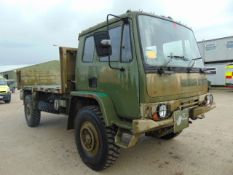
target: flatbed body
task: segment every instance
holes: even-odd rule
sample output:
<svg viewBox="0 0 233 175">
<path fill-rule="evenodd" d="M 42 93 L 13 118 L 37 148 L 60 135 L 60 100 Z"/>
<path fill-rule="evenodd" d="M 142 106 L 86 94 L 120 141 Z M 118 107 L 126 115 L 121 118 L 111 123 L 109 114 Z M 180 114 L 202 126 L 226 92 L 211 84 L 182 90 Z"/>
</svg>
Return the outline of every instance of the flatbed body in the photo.
<svg viewBox="0 0 233 175">
<path fill-rule="evenodd" d="M 75 90 L 71 88 L 74 86 L 73 81 L 75 80 L 74 77 L 75 72 L 74 71 L 75 60 L 77 49 L 73 48 L 62 47 L 58 50 L 60 50 L 60 60 L 55 60 L 43 63 L 30 66 L 25 68 L 19 69 L 17 71 L 17 81 L 18 89 L 30 90 L 34 92 L 38 91 L 39 92 L 43 92 L 61 94 L 59 95 L 69 94 L 71 90 Z"/>
</svg>

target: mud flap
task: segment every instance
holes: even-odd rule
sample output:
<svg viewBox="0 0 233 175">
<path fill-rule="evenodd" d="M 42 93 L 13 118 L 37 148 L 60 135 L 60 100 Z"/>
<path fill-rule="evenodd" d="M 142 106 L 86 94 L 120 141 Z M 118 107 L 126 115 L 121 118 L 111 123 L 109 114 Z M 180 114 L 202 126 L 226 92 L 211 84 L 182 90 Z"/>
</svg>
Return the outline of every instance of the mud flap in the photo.
<svg viewBox="0 0 233 175">
<path fill-rule="evenodd" d="M 176 133 L 181 132 L 181 131 L 189 126 L 189 110 L 187 109 L 183 109 L 185 110 L 180 110 L 176 111 L 173 113 L 174 125 L 174 133 Z"/>
</svg>

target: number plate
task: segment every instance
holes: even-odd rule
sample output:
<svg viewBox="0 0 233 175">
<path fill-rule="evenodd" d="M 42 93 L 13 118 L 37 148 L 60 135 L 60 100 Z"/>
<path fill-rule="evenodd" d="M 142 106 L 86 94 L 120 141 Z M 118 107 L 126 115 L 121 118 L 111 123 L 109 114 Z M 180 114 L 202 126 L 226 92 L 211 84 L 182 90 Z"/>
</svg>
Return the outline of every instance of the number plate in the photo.
<svg viewBox="0 0 233 175">
<path fill-rule="evenodd" d="M 174 123 L 174 133 L 176 133 L 181 131 L 189 126 L 189 112 L 186 108 L 185 110 L 180 110 L 176 111 L 173 113 Z"/>
<path fill-rule="evenodd" d="M 3 99 L 3 96 L 0 96 L 0 99 Z"/>
</svg>

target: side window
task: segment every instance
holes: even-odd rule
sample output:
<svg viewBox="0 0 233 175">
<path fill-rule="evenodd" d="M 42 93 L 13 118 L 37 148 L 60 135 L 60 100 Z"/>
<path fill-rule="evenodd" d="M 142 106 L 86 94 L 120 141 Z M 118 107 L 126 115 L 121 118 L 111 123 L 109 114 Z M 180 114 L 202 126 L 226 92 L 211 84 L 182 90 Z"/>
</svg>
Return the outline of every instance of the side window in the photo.
<svg viewBox="0 0 233 175">
<path fill-rule="evenodd" d="M 112 45 L 112 50 L 111 61 L 119 61 L 120 55 L 120 47 L 121 43 L 120 45 L 121 37 L 121 27 L 118 27 L 111 29 L 109 32 Z"/>
<path fill-rule="evenodd" d="M 233 48 L 233 41 L 227 41 L 226 46 L 228 49 Z"/>
<path fill-rule="evenodd" d="M 124 28 L 123 34 L 122 47 L 122 62 L 130 62 L 132 60 L 131 45 L 129 25 L 125 25 Z"/>
<path fill-rule="evenodd" d="M 216 48 L 216 44 L 212 43 L 208 44 L 206 44 L 205 47 L 206 51 L 209 51 L 217 49 Z"/>
<path fill-rule="evenodd" d="M 121 33 L 121 27 L 115 27 L 117 28 L 110 29 L 109 32 L 112 48 L 112 55 L 110 56 L 110 60 L 113 61 L 119 61 L 120 57 L 120 49 Z M 101 56 L 100 61 L 108 61 L 108 57 L 102 57 Z"/>
<path fill-rule="evenodd" d="M 120 26 L 109 30 L 110 40 L 111 38 L 112 51 L 112 55 L 110 56 L 110 60 L 113 61 L 120 61 L 120 49 L 122 52 L 122 62 L 129 62 L 132 58 L 131 47 L 130 36 L 129 25 L 125 25 L 124 28 L 122 39 L 122 48 L 120 48 L 121 46 L 121 39 L 122 27 Z M 101 56 L 100 61 L 108 61 L 108 57 L 102 57 Z"/>
<path fill-rule="evenodd" d="M 92 62 L 94 57 L 94 40 L 93 36 L 89 36 L 91 37 L 86 38 L 84 46 L 83 57 L 83 62 Z"/>
</svg>

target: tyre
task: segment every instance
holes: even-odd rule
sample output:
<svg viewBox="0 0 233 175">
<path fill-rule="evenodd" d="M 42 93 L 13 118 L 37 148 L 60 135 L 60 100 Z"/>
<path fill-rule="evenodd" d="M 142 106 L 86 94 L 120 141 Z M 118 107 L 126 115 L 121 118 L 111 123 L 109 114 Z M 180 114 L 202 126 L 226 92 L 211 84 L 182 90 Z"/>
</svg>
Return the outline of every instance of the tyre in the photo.
<svg viewBox="0 0 233 175">
<path fill-rule="evenodd" d="M 33 107 L 33 103 L 32 96 L 30 95 L 26 95 L 24 101 L 25 99 L 24 104 L 24 109 L 26 121 L 28 126 L 31 127 L 35 127 L 39 125 L 40 123 L 40 112 L 37 108 Z"/>
<path fill-rule="evenodd" d="M 161 136 L 159 136 L 159 133 L 155 131 L 154 133 L 153 131 L 151 132 L 145 133 L 146 136 L 157 138 L 165 140 L 169 140 L 174 138 L 178 136 L 182 131 L 177 133 L 171 132 L 168 133 L 168 134 Z"/>
<path fill-rule="evenodd" d="M 119 147 L 115 143 L 114 139 L 116 134 L 116 130 L 112 127 L 106 127 L 101 112 L 97 106 L 88 106 L 81 109 L 76 116 L 75 123 L 75 139 L 77 148 L 79 153 L 82 160 L 87 166 L 96 171 L 99 171 L 111 166 L 115 162 L 119 155 Z"/>
<path fill-rule="evenodd" d="M 170 133 L 161 137 L 160 138 L 160 139 L 169 140 L 174 138 L 178 136 L 181 132 L 177 133 L 171 132 L 173 133 Z"/>
<path fill-rule="evenodd" d="M 6 101 L 5 99 L 5 103 L 10 103 L 11 101 L 11 96 L 9 96 L 9 97 Z"/>
</svg>

